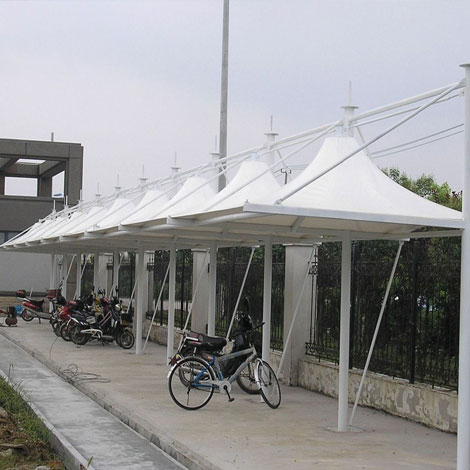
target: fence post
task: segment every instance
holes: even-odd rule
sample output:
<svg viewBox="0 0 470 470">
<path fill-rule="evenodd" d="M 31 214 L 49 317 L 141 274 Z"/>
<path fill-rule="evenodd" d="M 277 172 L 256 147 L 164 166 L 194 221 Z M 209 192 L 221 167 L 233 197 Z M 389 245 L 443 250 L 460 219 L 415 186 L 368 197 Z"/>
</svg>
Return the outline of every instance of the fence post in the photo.
<svg viewBox="0 0 470 470">
<path fill-rule="evenodd" d="M 410 325 L 411 329 L 410 354 L 410 377 L 409 382 L 413 384 L 415 381 L 416 355 L 417 329 L 417 303 L 418 271 L 417 240 L 411 240 L 412 262 L 412 293 L 411 318 Z"/>
</svg>

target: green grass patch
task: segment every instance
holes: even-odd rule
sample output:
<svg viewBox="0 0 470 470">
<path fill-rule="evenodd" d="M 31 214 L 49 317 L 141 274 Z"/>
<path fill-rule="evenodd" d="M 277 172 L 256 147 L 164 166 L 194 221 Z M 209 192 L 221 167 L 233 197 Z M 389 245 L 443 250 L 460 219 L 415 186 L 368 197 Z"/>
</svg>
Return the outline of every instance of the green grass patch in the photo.
<svg viewBox="0 0 470 470">
<path fill-rule="evenodd" d="M 50 432 L 32 410 L 28 404 L 20 395 L 21 384 L 10 385 L 0 376 L 0 405 L 8 414 L 7 418 L 0 418 L 0 470 L 6 470 L 10 468 L 16 468 L 24 470 L 33 469 L 40 465 L 47 465 L 53 470 L 64 469 L 50 448 L 49 443 Z M 12 451 L 8 450 L 11 445 Z"/>
</svg>

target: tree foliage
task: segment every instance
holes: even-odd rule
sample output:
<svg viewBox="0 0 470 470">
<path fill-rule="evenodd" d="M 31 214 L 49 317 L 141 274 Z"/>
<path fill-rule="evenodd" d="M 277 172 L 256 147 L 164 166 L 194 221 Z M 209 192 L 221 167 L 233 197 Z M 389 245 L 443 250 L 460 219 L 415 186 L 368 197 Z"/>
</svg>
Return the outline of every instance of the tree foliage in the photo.
<svg viewBox="0 0 470 470">
<path fill-rule="evenodd" d="M 422 174 L 418 179 L 413 179 L 408 176 L 397 168 L 388 168 L 383 170 L 386 175 L 399 184 L 409 190 L 427 199 L 450 208 L 461 211 L 462 205 L 462 192 L 457 192 L 452 190 L 447 182 L 440 184 L 435 181 L 434 176 Z"/>
</svg>

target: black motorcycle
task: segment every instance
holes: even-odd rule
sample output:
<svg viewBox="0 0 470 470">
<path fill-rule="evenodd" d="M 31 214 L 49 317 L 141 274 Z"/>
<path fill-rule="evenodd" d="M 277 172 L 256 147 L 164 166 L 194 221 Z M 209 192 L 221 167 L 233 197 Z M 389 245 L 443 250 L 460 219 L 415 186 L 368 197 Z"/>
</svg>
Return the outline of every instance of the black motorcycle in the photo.
<svg viewBox="0 0 470 470">
<path fill-rule="evenodd" d="M 124 349 L 130 349 L 134 345 L 135 339 L 134 335 L 131 330 L 123 326 L 120 313 L 121 309 L 121 302 L 115 297 L 110 300 L 102 299 L 103 313 L 97 317 L 89 316 L 72 316 L 71 319 L 73 325 L 70 330 L 70 337 L 73 342 L 78 345 L 84 345 L 89 341 L 95 339 L 101 341 L 103 344 L 115 341 L 118 345 Z"/>
</svg>

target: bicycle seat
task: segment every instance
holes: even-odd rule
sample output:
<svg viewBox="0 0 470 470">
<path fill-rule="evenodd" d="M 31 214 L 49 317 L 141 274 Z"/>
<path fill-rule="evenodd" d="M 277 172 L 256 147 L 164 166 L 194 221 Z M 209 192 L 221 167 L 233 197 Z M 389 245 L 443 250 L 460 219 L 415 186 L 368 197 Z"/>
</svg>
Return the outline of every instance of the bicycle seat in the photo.
<svg viewBox="0 0 470 470">
<path fill-rule="evenodd" d="M 200 343 L 199 348 L 209 351 L 220 351 L 227 343 L 226 339 L 221 337 L 213 337 L 209 336 L 199 333 L 199 337 L 198 339 Z"/>
</svg>

